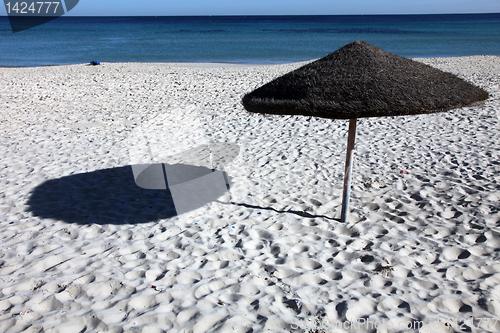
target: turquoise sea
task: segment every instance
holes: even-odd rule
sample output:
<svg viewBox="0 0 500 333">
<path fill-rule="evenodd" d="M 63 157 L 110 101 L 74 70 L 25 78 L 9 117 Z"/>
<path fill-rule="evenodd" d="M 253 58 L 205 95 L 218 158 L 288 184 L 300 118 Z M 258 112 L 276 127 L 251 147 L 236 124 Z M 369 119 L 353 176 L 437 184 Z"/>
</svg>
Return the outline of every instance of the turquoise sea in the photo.
<svg viewBox="0 0 500 333">
<path fill-rule="evenodd" d="M 307 60 L 321 57 L 354 40 L 364 40 L 387 51 L 407 57 L 433 57 L 479 55 L 500 55 L 500 14 L 415 15 L 361 15 L 335 16 L 225 16 L 203 17 L 78 17 L 64 16 L 37 27 L 16 33 L 12 32 L 7 17 L 0 17 L 0 66 L 34 66 L 85 63 L 95 60 L 103 62 L 217 62 L 240 63 L 283 63 Z"/>
</svg>

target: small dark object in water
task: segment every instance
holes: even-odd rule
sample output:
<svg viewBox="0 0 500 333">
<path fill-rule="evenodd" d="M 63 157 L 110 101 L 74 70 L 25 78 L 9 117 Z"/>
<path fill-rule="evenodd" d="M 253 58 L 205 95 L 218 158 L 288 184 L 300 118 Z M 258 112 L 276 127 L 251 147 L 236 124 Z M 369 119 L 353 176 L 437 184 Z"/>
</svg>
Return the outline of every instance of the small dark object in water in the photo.
<svg viewBox="0 0 500 333">
<path fill-rule="evenodd" d="M 95 66 L 100 65 L 100 63 L 101 62 L 94 60 L 90 62 L 90 65 Z"/>
</svg>

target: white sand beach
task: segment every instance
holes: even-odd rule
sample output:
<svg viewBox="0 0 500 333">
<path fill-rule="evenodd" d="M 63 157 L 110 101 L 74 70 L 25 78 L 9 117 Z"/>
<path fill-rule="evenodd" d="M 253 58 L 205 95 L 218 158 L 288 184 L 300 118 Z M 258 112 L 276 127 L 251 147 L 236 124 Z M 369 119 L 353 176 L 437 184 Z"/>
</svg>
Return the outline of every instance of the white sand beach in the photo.
<svg viewBox="0 0 500 333">
<path fill-rule="evenodd" d="M 487 90 L 491 97 L 481 104 L 432 115 L 358 119 L 349 222 L 340 223 L 340 215 L 348 121 L 295 116 L 263 116 L 246 112 L 240 102 L 245 93 L 303 64 L 252 66 L 219 64 L 103 63 L 99 66 L 75 65 L 32 68 L 0 68 L 0 332 L 313 332 L 500 332 L 500 56 L 416 59 L 453 73 Z M 168 190 L 140 188 L 135 182 L 131 164 L 137 164 L 139 139 L 148 135 L 157 163 L 168 163 L 169 159 L 197 146 L 240 147 L 236 156 L 229 152 L 218 170 L 226 172 L 231 188 L 217 199 L 178 215 Z M 137 134 L 140 129 L 152 134 Z"/>
</svg>

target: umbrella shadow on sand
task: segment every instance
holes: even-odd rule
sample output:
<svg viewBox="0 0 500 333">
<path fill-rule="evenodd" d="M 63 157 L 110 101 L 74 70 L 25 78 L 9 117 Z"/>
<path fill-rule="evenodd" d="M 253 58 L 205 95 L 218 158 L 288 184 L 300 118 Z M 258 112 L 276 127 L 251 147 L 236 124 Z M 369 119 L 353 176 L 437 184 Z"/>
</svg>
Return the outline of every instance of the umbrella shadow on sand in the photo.
<svg viewBox="0 0 500 333">
<path fill-rule="evenodd" d="M 71 223 L 88 224 L 128 224 L 145 223 L 173 217 L 194 210 L 218 199 L 228 193 L 230 178 L 222 168 L 239 154 L 239 146 L 231 143 L 213 143 L 209 146 L 204 144 L 168 157 L 168 163 L 149 163 L 99 170 L 92 172 L 73 175 L 47 181 L 35 188 L 28 201 L 28 210 L 38 217 L 55 219 Z"/>
<path fill-rule="evenodd" d="M 217 202 L 224 205 L 234 205 L 259 210 L 269 210 L 278 213 L 294 214 L 304 218 L 324 218 L 332 220 L 339 220 L 330 217 L 292 210 L 282 211 L 269 207 L 263 207 L 235 202 L 223 202 L 218 199 L 227 192 L 230 182 L 230 178 L 225 172 L 217 171 L 198 166 L 177 164 L 173 165 L 152 164 L 136 180 L 132 175 L 133 166 L 128 166 L 98 170 L 91 172 L 71 175 L 56 179 L 48 180 L 35 188 L 28 201 L 28 209 L 34 216 L 53 219 L 75 224 L 133 224 L 146 223 L 163 219 L 167 219 L 200 207 L 211 202 Z M 177 173 L 177 181 L 172 181 L 172 176 L 166 177 L 171 179 L 169 187 L 167 182 L 162 182 L 163 170 L 168 170 L 170 175 Z M 161 189 L 150 189 L 148 184 L 155 184 L 162 183 Z M 201 196 L 192 195 L 197 192 Z"/>
<path fill-rule="evenodd" d="M 34 216 L 59 220 L 70 223 L 85 224 L 130 224 L 145 223 L 173 217 L 178 215 L 171 189 L 168 185 L 162 189 L 149 189 L 140 187 L 134 179 L 131 165 L 123 167 L 104 169 L 86 173 L 76 174 L 56 179 L 48 180 L 35 188 L 28 201 L 28 210 L 32 212 Z M 228 179 L 224 172 L 188 165 L 177 165 L 172 167 L 177 170 L 182 170 L 182 177 L 196 180 L 208 175 L 218 175 L 224 179 Z M 183 209 L 195 209 L 220 197 L 228 189 L 219 187 L 212 188 L 211 194 L 198 201 L 189 200 L 190 206 L 183 206 Z M 162 168 L 161 164 L 151 166 L 151 170 Z M 191 182 L 187 181 L 188 189 Z"/>
</svg>

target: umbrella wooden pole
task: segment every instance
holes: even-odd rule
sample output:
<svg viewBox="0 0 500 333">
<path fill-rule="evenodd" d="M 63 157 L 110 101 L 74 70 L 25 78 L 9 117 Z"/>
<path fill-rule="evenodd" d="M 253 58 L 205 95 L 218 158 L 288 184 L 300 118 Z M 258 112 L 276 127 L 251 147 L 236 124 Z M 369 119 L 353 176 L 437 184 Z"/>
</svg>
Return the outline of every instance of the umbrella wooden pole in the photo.
<svg viewBox="0 0 500 333">
<path fill-rule="evenodd" d="M 347 222 L 349 213 L 349 203 L 351 188 L 351 174 L 353 162 L 353 152 L 355 144 L 355 140 L 356 126 L 357 118 L 351 118 L 349 122 L 348 140 L 347 147 L 346 160 L 344 180 L 343 195 L 342 207 L 341 216 L 341 222 Z"/>
</svg>

